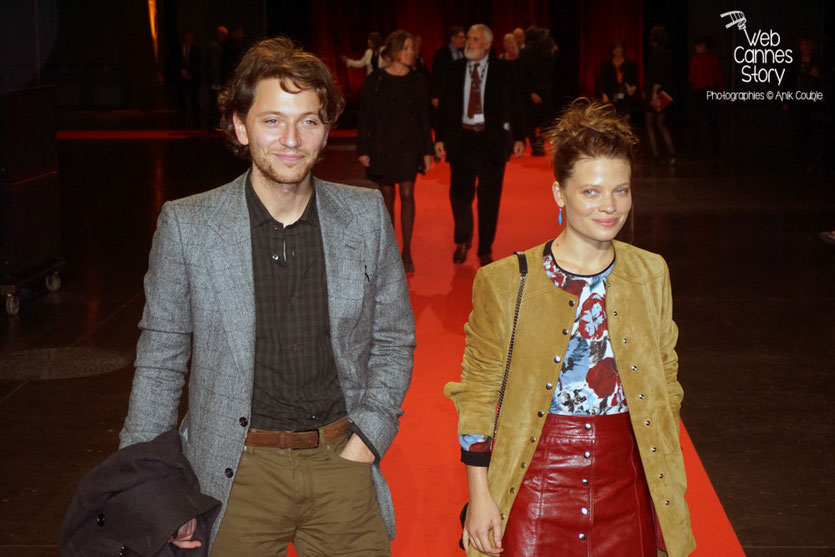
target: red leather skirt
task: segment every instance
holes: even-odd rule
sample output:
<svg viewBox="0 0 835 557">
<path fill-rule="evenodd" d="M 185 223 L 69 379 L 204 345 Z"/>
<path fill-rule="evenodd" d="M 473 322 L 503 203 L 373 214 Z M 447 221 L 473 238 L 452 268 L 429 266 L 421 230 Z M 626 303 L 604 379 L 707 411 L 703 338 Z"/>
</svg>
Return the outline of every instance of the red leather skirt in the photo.
<svg viewBox="0 0 835 557">
<path fill-rule="evenodd" d="M 656 538 L 651 499 L 628 413 L 614 415 L 594 416 L 572 416 L 549 414 L 538 444 L 510 513 L 503 540 L 504 557 L 531 556 L 556 556 L 656 557 Z"/>
</svg>

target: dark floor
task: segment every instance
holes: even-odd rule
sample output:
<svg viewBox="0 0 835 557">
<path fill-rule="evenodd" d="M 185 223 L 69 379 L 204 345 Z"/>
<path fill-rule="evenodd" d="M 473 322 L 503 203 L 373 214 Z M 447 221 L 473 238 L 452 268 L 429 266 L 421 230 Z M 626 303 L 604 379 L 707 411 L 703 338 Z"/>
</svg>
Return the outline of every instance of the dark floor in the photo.
<svg viewBox="0 0 835 557">
<path fill-rule="evenodd" d="M 639 169 L 636 188 L 637 244 L 665 255 L 673 278 L 677 322 L 686 341 L 678 347 L 681 360 L 686 361 L 684 422 L 748 556 L 818 556 L 835 554 L 835 476 L 832 471 L 835 460 L 835 384 L 833 376 L 835 249 L 818 240 L 818 231 L 835 227 L 835 198 L 829 177 L 801 177 L 790 169 L 744 173 L 725 163 L 709 166 L 686 160 L 673 169 L 662 167 Z M 53 347 L 98 350 L 86 353 L 93 370 L 109 349 L 132 359 L 143 301 L 141 286 L 156 215 L 163 202 L 221 184 L 237 175 L 242 167 L 215 138 L 179 140 L 66 140 L 59 143 L 62 191 L 65 270 L 62 290 L 49 294 L 38 284 L 24 291 L 18 317 L 0 316 L 0 362 Z M 133 370 L 129 364 L 113 372 L 75 379 L 0 381 L 0 556 L 56 556 L 55 535 L 79 477 L 116 448 Z M 362 184 L 350 140 L 333 140 L 318 175 Z"/>
</svg>

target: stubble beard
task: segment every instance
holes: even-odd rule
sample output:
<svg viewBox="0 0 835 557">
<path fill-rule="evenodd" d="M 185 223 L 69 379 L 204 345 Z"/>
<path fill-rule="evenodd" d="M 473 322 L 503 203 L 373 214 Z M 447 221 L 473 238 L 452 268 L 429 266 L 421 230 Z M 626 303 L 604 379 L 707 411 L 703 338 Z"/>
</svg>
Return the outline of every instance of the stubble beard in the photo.
<svg viewBox="0 0 835 557">
<path fill-rule="evenodd" d="M 270 160 L 268 155 L 265 157 L 257 157 L 251 153 L 254 166 L 258 169 L 259 173 L 273 185 L 292 185 L 299 184 L 305 180 L 310 173 L 317 159 L 309 156 L 298 164 L 290 168 L 284 167 L 280 161 Z M 309 153 L 303 153 L 302 154 L 309 155 Z"/>
</svg>

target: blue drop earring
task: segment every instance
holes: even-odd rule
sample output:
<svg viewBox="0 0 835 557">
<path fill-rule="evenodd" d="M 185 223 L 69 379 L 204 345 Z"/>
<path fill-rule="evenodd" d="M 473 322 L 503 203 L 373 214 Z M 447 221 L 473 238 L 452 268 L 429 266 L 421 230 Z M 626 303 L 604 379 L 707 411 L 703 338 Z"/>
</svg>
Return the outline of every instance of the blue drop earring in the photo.
<svg viewBox="0 0 835 557">
<path fill-rule="evenodd" d="M 561 225 L 562 225 L 563 221 L 563 208 L 561 207 L 559 207 L 558 216 L 558 224 Z"/>
</svg>

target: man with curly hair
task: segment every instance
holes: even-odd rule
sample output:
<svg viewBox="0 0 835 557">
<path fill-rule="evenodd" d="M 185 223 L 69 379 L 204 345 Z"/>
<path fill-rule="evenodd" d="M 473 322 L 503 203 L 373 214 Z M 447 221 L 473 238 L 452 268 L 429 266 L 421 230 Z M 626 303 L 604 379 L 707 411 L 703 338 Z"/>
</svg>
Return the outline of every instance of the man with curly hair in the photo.
<svg viewBox="0 0 835 557">
<path fill-rule="evenodd" d="M 222 128 L 233 152 L 252 161 L 246 173 L 222 187 L 163 205 L 145 279 L 146 305 L 143 314 L 130 407 L 121 436 L 122 447 L 151 439 L 177 425 L 178 406 L 190 359 L 188 409 L 179 426 L 184 451 L 204 491 L 224 504 L 209 540 L 193 540 L 194 520 L 185 524 L 169 541 L 181 549 L 209 545 L 213 555 L 285 555 L 290 542 L 300 555 L 389 555 L 394 531 L 392 500 L 378 465 L 397 432 L 402 400 L 410 381 L 415 340 L 408 290 L 391 223 L 379 192 L 320 181 L 310 174 L 345 103 L 326 65 L 285 38 L 263 40 L 246 53 L 221 98 Z"/>
</svg>

